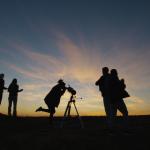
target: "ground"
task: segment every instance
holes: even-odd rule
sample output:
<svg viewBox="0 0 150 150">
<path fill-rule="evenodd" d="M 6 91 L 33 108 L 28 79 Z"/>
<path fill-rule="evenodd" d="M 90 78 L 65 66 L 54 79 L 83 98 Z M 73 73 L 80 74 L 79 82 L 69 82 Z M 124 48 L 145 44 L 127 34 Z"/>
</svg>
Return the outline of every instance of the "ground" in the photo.
<svg viewBox="0 0 150 150">
<path fill-rule="evenodd" d="M 1 135 L 0 144 L 0 150 L 8 150 L 12 149 L 19 150 L 40 150 L 49 149 L 69 150 L 67 149 L 73 150 L 101 149 L 108 150 L 106 149 L 117 150 L 127 150 L 131 149 L 136 150 L 150 150 L 150 116 L 130 116 L 130 134 L 123 131 L 122 124 L 122 120 L 119 116 L 116 121 L 119 128 L 112 133 L 108 132 L 106 124 L 106 117 L 82 117 L 84 124 L 84 128 L 81 130 L 79 122 L 77 118 L 73 118 L 66 120 L 63 128 L 59 128 L 62 121 L 62 117 L 56 117 L 54 123 L 53 128 L 49 123 L 48 118 L 44 117 L 26 117 L 10 118 L 6 116 L 0 115 L 0 137 Z"/>
</svg>

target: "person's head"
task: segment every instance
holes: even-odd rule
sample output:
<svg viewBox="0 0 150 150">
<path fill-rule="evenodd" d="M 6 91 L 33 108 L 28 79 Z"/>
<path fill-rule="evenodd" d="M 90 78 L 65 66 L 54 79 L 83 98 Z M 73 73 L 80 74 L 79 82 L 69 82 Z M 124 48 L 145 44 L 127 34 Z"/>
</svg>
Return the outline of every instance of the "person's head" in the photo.
<svg viewBox="0 0 150 150">
<path fill-rule="evenodd" d="M 62 86 L 65 86 L 65 84 L 63 80 L 61 78 L 60 81 L 59 79 L 57 83 Z"/>
<path fill-rule="evenodd" d="M 15 77 L 12 81 L 12 84 L 17 84 L 17 79 Z"/>
<path fill-rule="evenodd" d="M 105 75 L 109 73 L 109 68 L 107 67 L 103 67 L 102 70 L 103 75 Z"/>
<path fill-rule="evenodd" d="M 4 73 L 0 74 L 0 78 L 3 79 L 4 78 L 4 74 L 2 74 Z"/>
<path fill-rule="evenodd" d="M 112 74 L 110 75 L 117 76 L 118 76 L 117 70 L 116 69 L 112 69 L 110 73 Z"/>
<path fill-rule="evenodd" d="M 123 83 L 126 81 L 123 79 L 119 80 Z"/>
</svg>

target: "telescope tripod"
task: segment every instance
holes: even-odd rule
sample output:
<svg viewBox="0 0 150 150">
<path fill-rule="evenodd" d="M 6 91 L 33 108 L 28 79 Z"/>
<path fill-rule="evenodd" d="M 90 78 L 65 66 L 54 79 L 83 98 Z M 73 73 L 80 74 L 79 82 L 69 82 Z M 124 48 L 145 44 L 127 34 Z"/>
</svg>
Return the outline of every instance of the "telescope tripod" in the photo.
<svg viewBox="0 0 150 150">
<path fill-rule="evenodd" d="M 72 103 L 74 107 L 78 118 L 80 123 L 81 128 L 84 128 L 83 122 L 80 116 L 77 108 L 75 102 L 75 97 L 73 95 L 69 98 L 71 99 L 69 100 L 64 114 L 61 125 L 61 128 L 63 128 L 64 122 L 65 121 L 67 117 L 71 117 L 70 112 L 71 114 L 71 105 Z"/>
</svg>

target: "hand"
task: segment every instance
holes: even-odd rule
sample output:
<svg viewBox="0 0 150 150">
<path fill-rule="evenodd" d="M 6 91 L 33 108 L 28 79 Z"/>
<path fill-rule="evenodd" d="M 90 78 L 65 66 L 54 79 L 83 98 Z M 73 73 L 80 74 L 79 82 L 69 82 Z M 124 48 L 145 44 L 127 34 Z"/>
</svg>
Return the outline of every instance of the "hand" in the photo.
<svg viewBox="0 0 150 150">
<path fill-rule="evenodd" d="M 22 92 L 23 90 L 24 89 L 20 89 L 19 92 Z"/>
</svg>

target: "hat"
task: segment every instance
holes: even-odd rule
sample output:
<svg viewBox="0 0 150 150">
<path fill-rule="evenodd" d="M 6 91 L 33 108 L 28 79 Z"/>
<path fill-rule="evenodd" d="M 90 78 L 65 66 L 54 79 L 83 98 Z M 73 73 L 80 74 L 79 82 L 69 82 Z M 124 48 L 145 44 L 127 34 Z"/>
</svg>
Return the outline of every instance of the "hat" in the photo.
<svg viewBox="0 0 150 150">
<path fill-rule="evenodd" d="M 59 79 L 58 82 L 60 84 L 65 84 L 63 80 L 61 79 Z"/>
<path fill-rule="evenodd" d="M 3 78 L 4 76 L 4 74 L 2 72 L 0 75 L 0 78 Z"/>
</svg>

